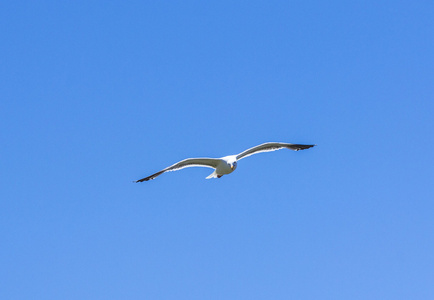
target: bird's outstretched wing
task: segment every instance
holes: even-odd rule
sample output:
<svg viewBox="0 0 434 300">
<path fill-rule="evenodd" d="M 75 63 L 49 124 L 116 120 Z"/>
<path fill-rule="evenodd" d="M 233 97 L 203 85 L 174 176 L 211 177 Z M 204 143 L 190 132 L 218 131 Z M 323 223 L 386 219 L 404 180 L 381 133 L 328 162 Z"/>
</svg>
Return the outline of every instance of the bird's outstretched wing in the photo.
<svg viewBox="0 0 434 300">
<path fill-rule="evenodd" d="M 166 168 L 156 173 L 144 178 L 135 181 L 136 183 L 150 180 L 154 179 L 158 176 L 166 172 L 179 170 L 188 167 L 200 167 L 217 168 L 217 166 L 221 160 L 220 159 L 208 158 L 188 158 Z"/>
<path fill-rule="evenodd" d="M 267 143 L 266 143 L 253 147 L 242 152 L 236 156 L 237 160 L 244 158 L 257 153 L 274 151 L 277 150 L 284 148 L 290 149 L 295 151 L 307 149 L 312 147 L 316 145 L 314 145 L 292 144 L 288 143 L 271 142 Z"/>
</svg>

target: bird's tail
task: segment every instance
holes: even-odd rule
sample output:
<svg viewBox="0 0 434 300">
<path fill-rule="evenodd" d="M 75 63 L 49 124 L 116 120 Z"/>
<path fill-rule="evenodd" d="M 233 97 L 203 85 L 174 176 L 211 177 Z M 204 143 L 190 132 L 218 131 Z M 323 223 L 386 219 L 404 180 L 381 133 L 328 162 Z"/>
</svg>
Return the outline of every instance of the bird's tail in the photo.
<svg viewBox="0 0 434 300">
<path fill-rule="evenodd" d="M 210 175 L 205 178 L 207 179 L 216 178 L 217 176 L 216 170 L 214 170 L 214 172 L 210 174 Z"/>
</svg>

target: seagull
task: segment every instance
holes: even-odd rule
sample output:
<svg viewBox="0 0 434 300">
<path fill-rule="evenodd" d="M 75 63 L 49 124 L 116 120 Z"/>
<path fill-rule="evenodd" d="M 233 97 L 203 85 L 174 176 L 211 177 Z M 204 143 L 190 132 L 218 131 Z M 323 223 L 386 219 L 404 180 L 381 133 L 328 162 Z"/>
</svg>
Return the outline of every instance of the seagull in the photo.
<svg viewBox="0 0 434 300">
<path fill-rule="evenodd" d="M 296 151 L 307 149 L 317 145 L 292 144 L 290 143 L 272 142 L 268 142 L 248 149 L 236 155 L 231 155 L 220 158 L 191 158 L 185 159 L 147 177 L 134 181 L 136 183 L 155 179 L 158 176 L 169 171 L 174 171 L 189 167 L 206 167 L 214 169 L 213 173 L 206 177 L 206 179 L 215 178 L 220 178 L 224 175 L 232 173 L 237 168 L 237 161 L 257 153 L 274 151 L 285 148 Z"/>
</svg>

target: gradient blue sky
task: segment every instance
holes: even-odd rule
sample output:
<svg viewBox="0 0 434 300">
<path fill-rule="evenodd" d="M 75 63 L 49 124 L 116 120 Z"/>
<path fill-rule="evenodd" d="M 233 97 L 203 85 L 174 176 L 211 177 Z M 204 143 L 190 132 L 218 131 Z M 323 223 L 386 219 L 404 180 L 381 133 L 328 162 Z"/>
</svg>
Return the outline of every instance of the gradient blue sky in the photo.
<svg viewBox="0 0 434 300">
<path fill-rule="evenodd" d="M 433 187 L 434 45 L 434 1 L 2 1 L 0 5 L 0 88 L 1 162 L 0 239 L 0 299 L 434 299 L 434 191 Z M 253 156 L 240 162 L 235 173 L 220 179 L 205 180 L 211 169 L 191 168 L 163 175 L 155 180 L 135 185 L 132 180 L 144 177 L 182 159 L 196 156 L 222 157 L 268 141 L 319 144 L 315 148 L 298 152 L 284 150 Z"/>
</svg>

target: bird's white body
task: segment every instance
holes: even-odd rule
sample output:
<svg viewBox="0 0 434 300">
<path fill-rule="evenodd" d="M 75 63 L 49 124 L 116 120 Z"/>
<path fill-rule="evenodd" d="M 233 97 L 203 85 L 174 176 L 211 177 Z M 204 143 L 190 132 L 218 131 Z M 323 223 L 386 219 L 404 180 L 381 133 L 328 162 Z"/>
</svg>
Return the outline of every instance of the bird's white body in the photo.
<svg viewBox="0 0 434 300">
<path fill-rule="evenodd" d="M 316 145 L 291 144 L 287 143 L 271 142 L 269 143 L 265 143 L 248 149 L 236 155 L 231 155 L 220 158 L 189 158 L 181 161 L 158 172 L 154 174 L 136 181 L 134 182 L 141 182 L 151 180 L 164 173 L 170 171 L 174 171 L 193 166 L 213 168 L 214 172 L 205 178 L 207 179 L 214 178 L 218 178 L 231 173 L 237 168 L 237 162 L 241 159 L 257 153 L 273 151 L 285 148 L 297 151 L 307 149 Z"/>
<path fill-rule="evenodd" d="M 236 155 L 230 155 L 232 156 L 228 156 L 220 158 L 220 161 L 217 166 L 213 173 L 206 177 L 206 179 L 215 178 L 219 178 L 224 175 L 230 174 L 231 173 L 236 169 L 237 163 Z"/>
</svg>

